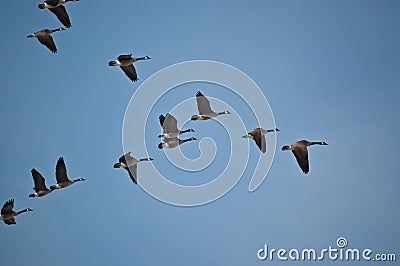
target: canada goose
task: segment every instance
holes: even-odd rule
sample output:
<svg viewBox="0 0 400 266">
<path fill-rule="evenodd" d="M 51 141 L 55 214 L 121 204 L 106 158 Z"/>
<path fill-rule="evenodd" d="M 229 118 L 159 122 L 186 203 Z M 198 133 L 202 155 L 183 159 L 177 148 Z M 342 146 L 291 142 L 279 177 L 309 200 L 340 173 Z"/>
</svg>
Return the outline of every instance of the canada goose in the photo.
<svg viewBox="0 0 400 266">
<path fill-rule="evenodd" d="M 52 192 L 53 190 L 48 189 L 45 184 L 45 180 L 43 176 L 35 169 L 32 169 L 31 171 L 34 182 L 34 186 L 36 186 L 32 189 L 34 189 L 36 193 L 28 195 L 30 196 L 28 197 L 41 197 L 46 195 Z"/>
<path fill-rule="evenodd" d="M 192 129 L 189 129 L 181 131 L 182 130 L 178 130 L 177 126 L 177 122 L 176 118 L 172 115 L 168 113 L 167 112 L 166 116 L 162 115 L 159 116 L 159 120 L 162 128 L 163 128 L 163 134 L 157 137 L 172 138 L 178 137 L 181 134 L 189 132 L 196 132 Z"/>
<path fill-rule="evenodd" d="M 207 120 L 222 114 L 230 114 L 230 112 L 229 111 L 219 112 L 215 112 L 211 109 L 209 100 L 199 91 L 196 94 L 197 108 L 198 106 L 199 115 L 193 115 L 190 120 Z"/>
<path fill-rule="evenodd" d="M 242 138 L 252 138 L 260 149 L 262 153 L 265 153 L 266 151 L 266 142 L 265 137 L 264 135 L 270 132 L 275 132 L 280 131 L 280 130 L 276 128 L 274 129 L 270 129 L 268 130 L 260 128 L 255 128 L 246 135 L 242 136 Z"/>
<path fill-rule="evenodd" d="M 57 49 L 53 39 L 51 35 L 49 35 L 53 33 L 54 32 L 66 30 L 63 28 L 56 28 L 58 29 L 51 30 L 47 29 L 43 29 L 39 31 L 27 36 L 27 38 L 37 38 L 41 44 L 46 46 L 51 52 L 56 53 L 57 53 Z"/>
<path fill-rule="evenodd" d="M 62 5 L 68 2 L 76 2 L 80 0 L 45 0 L 43 4 L 39 4 L 37 8 L 42 9 L 48 8 L 52 13 L 56 15 L 59 20 L 65 27 L 69 28 L 71 27 L 71 23 L 67 12 L 65 7 Z"/>
<path fill-rule="evenodd" d="M 137 159 L 131 156 L 131 152 L 129 152 L 119 158 L 119 162 L 114 164 L 114 168 L 123 168 L 128 171 L 130 177 L 132 181 L 136 184 L 137 184 L 137 165 L 139 162 L 146 161 L 150 161 L 154 159 L 150 158 Z"/>
<path fill-rule="evenodd" d="M 191 141 L 197 140 L 197 139 L 193 137 L 187 139 L 181 140 L 176 137 L 174 138 L 164 138 L 164 143 L 159 143 L 158 147 L 159 149 L 168 148 L 174 148 L 186 142 Z"/>
<path fill-rule="evenodd" d="M 141 60 L 147 60 L 151 59 L 151 58 L 147 56 L 136 58 L 132 58 L 132 54 L 127 54 L 129 55 L 122 55 L 118 56 L 117 60 L 113 61 L 109 61 L 108 65 L 111 66 L 120 66 L 120 67 L 131 81 L 135 82 L 138 80 L 136 71 L 134 66 L 133 65 L 134 62 Z"/>
<path fill-rule="evenodd" d="M 305 140 L 300 140 L 288 146 L 284 146 L 283 145 L 282 150 L 292 150 L 293 153 L 297 160 L 298 164 L 304 173 L 306 174 L 309 172 L 309 168 L 308 153 L 307 147 L 313 145 L 328 145 L 327 143 L 322 141 L 320 142 L 312 142 Z"/>
<path fill-rule="evenodd" d="M 1 220 L 3 220 L 7 225 L 16 224 L 14 217 L 17 216 L 22 213 L 27 212 L 33 211 L 32 209 L 28 208 L 25 209 L 20 211 L 13 211 L 14 203 L 14 199 L 10 199 L 4 204 L 1 210 L 0 219 Z"/>
<path fill-rule="evenodd" d="M 56 167 L 56 176 L 57 184 L 55 185 L 50 186 L 50 189 L 53 190 L 67 187 L 76 182 L 82 181 L 86 180 L 84 178 L 80 178 L 73 180 L 69 180 L 67 174 L 67 172 L 63 157 L 60 157 L 57 162 Z"/>
</svg>

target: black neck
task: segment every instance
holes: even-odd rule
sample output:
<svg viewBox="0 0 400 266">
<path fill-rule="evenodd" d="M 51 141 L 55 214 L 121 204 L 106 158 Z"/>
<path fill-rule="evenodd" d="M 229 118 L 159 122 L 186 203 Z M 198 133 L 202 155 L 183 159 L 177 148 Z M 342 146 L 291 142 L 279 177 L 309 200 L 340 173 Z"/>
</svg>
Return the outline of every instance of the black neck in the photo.
<svg viewBox="0 0 400 266">
<path fill-rule="evenodd" d="M 322 142 L 311 142 L 311 145 L 322 145 Z"/>
<path fill-rule="evenodd" d="M 30 209 L 26 209 L 19 211 L 16 213 L 20 214 L 26 212 L 30 211 L 28 210 Z"/>
</svg>

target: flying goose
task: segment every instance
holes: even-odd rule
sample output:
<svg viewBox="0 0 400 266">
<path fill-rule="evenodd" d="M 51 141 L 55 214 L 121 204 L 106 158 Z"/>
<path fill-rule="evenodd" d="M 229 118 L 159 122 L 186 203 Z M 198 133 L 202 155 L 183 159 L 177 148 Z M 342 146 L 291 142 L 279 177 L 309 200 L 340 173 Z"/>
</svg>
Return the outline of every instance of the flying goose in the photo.
<svg viewBox="0 0 400 266">
<path fill-rule="evenodd" d="M 242 136 L 242 138 L 252 138 L 260 149 L 262 153 L 265 153 L 266 151 L 266 142 L 265 137 L 264 135 L 270 132 L 275 132 L 280 131 L 280 130 L 276 128 L 274 129 L 268 129 L 268 130 L 261 128 L 255 128 L 246 135 Z"/>
<path fill-rule="evenodd" d="M 111 61 L 109 61 L 108 65 L 111 66 L 120 66 L 120 67 L 131 81 L 135 82 L 138 80 L 136 71 L 134 66 L 133 65 L 134 62 L 141 60 L 147 60 L 151 59 L 151 58 L 147 56 L 136 58 L 132 58 L 132 54 L 127 54 L 129 55 L 122 55 L 118 56 L 117 60 Z"/>
<path fill-rule="evenodd" d="M 167 112 L 166 116 L 162 115 L 159 116 L 159 120 L 162 128 L 163 128 L 163 134 L 157 137 L 172 138 L 178 137 L 181 134 L 189 132 L 196 132 L 192 129 L 183 130 L 178 130 L 177 126 L 177 122 L 176 118 L 172 115 L 168 113 Z"/>
<path fill-rule="evenodd" d="M 1 220 L 2 220 L 8 225 L 16 224 L 14 217 L 17 216 L 22 213 L 27 212 L 33 211 L 32 209 L 28 208 L 25 209 L 20 211 L 13 211 L 14 203 L 14 199 L 10 199 L 4 204 L 1 210 L 0 219 Z"/>
<path fill-rule="evenodd" d="M 164 143 L 159 143 L 158 147 L 159 149 L 168 148 L 174 148 L 186 142 L 191 141 L 197 140 L 197 139 L 193 137 L 187 139 L 181 140 L 176 137 L 174 138 L 164 138 Z"/>
<path fill-rule="evenodd" d="M 307 147 L 313 145 L 328 145 L 327 143 L 322 141 L 320 142 L 312 142 L 305 140 L 300 140 L 288 146 L 284 146 L 283 145 L 282 150 L 292 150 L 293 153 L 297 160 L 298 164 L 304 173 L 306 174 L 309 172 L 309 168 L 308 153 Z"/>
<path fill-rule="evenodd" d="M 137 184 L 137 165 L 139 162 L 146 161 L 150 161 L 154 159 L 150 158 L 137 159 L 131 156 L 131 152 L 129 152 L 119 158 L 119 162 L 114 164 L 114 168 L 123 168 L 128 171 L 130 177 L 132 181 L 136 184 Z"/>
<path fill-rule="evenodd" d="M 49 9 L 52 13 L 56 15 L 59 20 L 65 27 L 69 28 L 71 27 L 71 23 L 67 12 L 65 7 L 62 5 L 68 2 L 76 2 L 80 0 L 45 0 L 43 4 L 39 4 L 38 7 L 40 9 L 45 9 L 45 8 Z"/>
<path fill-rule="evenodd" d="M 31 171 L 34 182 L 34 186 L 36 186 L 32 189 L 34 189 L 36 193 L 28 195 L 30 196 L 28 197 L 41 197 L 46 195 L 52 192 L 53 190 L 48 189 L 45 184 L 45 180 L 43 176 L 35 169 L 32 169 Z"/>
<path fill-rule="evenodd" d="M 219 112 L 215 112 L 211 109 L 209 100 L 199 91 L 196 94 L 197 108 L 198 106 L 199 115 L 193 115 L 190 120 L 207 120 L 222 114 L 230 114 L 230 112 L 229 111 Z"/>
<path fill-rule="evenodd" d="M 67 187 L 77 182 L 86 180 L 84 178 L 80 178 L 73 180 L 69 180 L 67 174 L 67 172 L 63 157 L 60 157 L 57 162 L 56 167 L 56 176 L 57 184 L 55 185 L 50 186 L 50 189 L 53 190 Z"/>
<path fill-rule="evenodd" d="M 56 53 L 57 53 L 57 49 L 53 39 L 51 35 L 49 35 L 53 33 L 54 32 L 66 30 L 63 28 L 56 28 L 58 29 L 51 30 L 47 29 L 43 29 L 32 34 L 27 36 L 27 38 L 37 38 L 38 40 L 41 44 L 46 46 L 51 52 Z"/>
</svg>

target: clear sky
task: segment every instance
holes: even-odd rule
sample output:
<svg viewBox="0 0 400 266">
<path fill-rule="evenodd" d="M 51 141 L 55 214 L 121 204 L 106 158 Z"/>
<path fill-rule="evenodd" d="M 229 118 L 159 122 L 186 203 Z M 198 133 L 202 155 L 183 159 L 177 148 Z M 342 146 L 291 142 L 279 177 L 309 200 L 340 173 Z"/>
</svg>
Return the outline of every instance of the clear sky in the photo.
<svg viewBox="0 0 400 266">
<path fill-rule="evenodd" d="M 369 248 L 382 254 L 400 251 L 399 185 L 400 177 L 398 150 L 400 62 L 400 3 L 396 1 L 341 0 L 271 1 L 82 1 L 65 4 L 73 24 L 70 29 L 52 34 L 59 52 L 54 55 L 36 40 L 24 37 L 43 28 L 57 28 L 62 26 L 51 12 L 37 9 L 38 1 L 6 1 L 0 10 L 1 64 L 0 130 L 1 153 L 0 205 L 15 197 L 15 210 L 30 208 L 35 211 L 17 217 L 14 227 L 0 223 L 1 265 L 267 265 L 275 262 L 257 260 L 257 250 L 267 244 L 272 248 L 296 249 L 336 247 L 337 237 L 345 237 L 350 248 Z M 160 202 L 132 183 L 125 171 L 111 167 L 123 153 L 122 126 L 126 108 L 135 90 L 151 75 L 173 64 L 198 59 L 219 61 L 240 69 L 257 83 L 268 100 L 279 129 L 275 158 L 266 180 L 255 192 L 249 193 L 248 187 L 254 168 L 252 161 L 239 182 L 227 195 L 212 203 L 197 207 L 177 207 Z M 218 85 L 197 83 L 180 86 L 166 94 L 150 114 L 146 132 L 155 131 L 146 140 L 153 163 L 167 175 L 173 173 L 172 181 L 192 185 L 210 181 L 222 171 L 227 163 L 226 133 L 215 121 L 189 122 L 184 126 L 196 131 L 185 136 L 198 138 L 197 142 L 184 144 L 181 149 L 190 158 L 198 157 L 201 138 L 213 138 L 218 150 L 213 164 L 201 173 L 178 172 L 157 148 L 159 131 L 158 114 L 169 112 L 175 105 L 173 101 L 191 99 L 199 89 L 207 96 L 225 100 L 241 115 L 248 132 L 258 125 L 246 119 L 249 109 L 228 91 Z M 64 157 L 70 178 L 86 177 L 86 181 L 41 198 L 28 198 L 33 186 L 30 170 L 34 167 L 43 174 L 48 185 L 54 184 L 55 163 L 60 156 Z M 310 147 L 310 173 L 304 176 L 290 152 L 282 152 L 281 147 L 301 139 L 326 142 L 330 145 Z M 124 53 L 132 53 L 136 56 L 150 56 L 152 60 L 135 63 L 140 81 L 132 84 L 120 69 L 108 67 L 107 62 Z M 138 177 L 147 178 L 146 170 L 151 163 L 143 162 L 138 168 Z M 258 157 L 259 149 L 250 141 L 250 158 Z M 325 260 L 324 265 L 350 265 L 354 263 Z M 219 119 L 227 123 L 236 123 L 232 116 Z M 148 156 L 132 151 L 132 155 L 139 158 Z M 276 263 L 300 265 L 305 262 L 287 262 Z"/>
</svg>

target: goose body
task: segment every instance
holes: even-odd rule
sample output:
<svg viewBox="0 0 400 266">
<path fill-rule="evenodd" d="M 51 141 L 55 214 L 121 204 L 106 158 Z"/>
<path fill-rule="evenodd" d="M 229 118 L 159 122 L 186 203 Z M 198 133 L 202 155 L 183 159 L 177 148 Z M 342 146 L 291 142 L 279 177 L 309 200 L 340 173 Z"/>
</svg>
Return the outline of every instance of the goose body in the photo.
<svg viewBox="0 0 400 266">
<path fill-rule="evenodd" d="M 133 62 L 134 63 L 141 60 L 147 60 L 151 59 L 150 57 L 146 56 L 137 58 L 133 58 L 131 53 L 126 55 L 122 55 L 118 56 L 117 60 L 109 61 L 108 65 L 111 66 L 119 66 L 123 71 L 126 75 L 132 82 L 136 82 L 138 79 L 135 67 L 133 66 Z"/>
<path fill-rule="evenodd" d="M 52 192 L 53 190 L 48 189 L 45 184 L 45 180 L 43 176 L 35 169 L 32 169 L 31 172 L 34 182 L 34 188 L 35 192 L 34 194 L 30 194 L 29 197 L 41 197 L 46 195 Z"/>
<path fill-rule="evenodd" d="M 242 138 L 249 138 L 253 139 L 263 154 L 264 153 L 266 152 L 266 142 L 265 137 L 264 135 L 271 132 L 276 132 L 280 130 L 276 128 L 275 129 L 271 129 L 267 130 L 262 128 L 255 128 L 246 135 L 242 136 Z"/>
<path fill-rule="evenodd" d="M 309 171 L 309 167 L 308 152 L 307 148 L 308 146 L 317 145 L 328 145 L 327 143 L 322 141 L 318 142 L 312 142 L 305 140 L 301 140 L 289 145 L 284 146 L 283 145 L 282 150 L 291 150 L 293 153 L 296 159 L 299 166 L 303 172 L 303 173 L 307 174 Z"/>
<path fill-rule="evenodd" d="M 46 8 L 54 14 L 55 14 L 58 19 L 65 27 L 70 28 L 71 26 L 70 18 L 69 18 L 68 14 L 64 5 L 67 2 L 76 2 L 80 0 L 45 0 L 44 3 L 38 5 L 39 10 L 40 9 L 46 9 Z"/>
<path fill-rule="evenodd" d="M 199 91 L 196 94 L 196 100 L 199 114 L 197 115 L 193 115 L 190 120 L 207 120 L 218 116 L 224 114 L 230 114 L 230 112 L 228 111 L 218 112 L 214 112 L 211 108 L 209 100 Z"/>
<path fill-rule="evenodd" d="M 43 29 L 32 34 L 27 36 L 27 38 L 37 38 L 40 43 L 45 46 L 53 53 L 57 53 L 57 49 L 53 39 L 51 35 L 54 32 L 66 30 L 63 28 L 58 28 L 56 29 L 51 30 L 47 29 Z"/>
<path fill-rule="evenodd" d="M 171 138 L 175 138 L 184 133 L 191 132 L 196 132 L 192 129 L 183 130 L 179 130 L 177 126 L 177 122 L 176 118 L 172 115 L 168 113 L 166 116 L 162 115 L 159 116 L 159 118 L 160 124 L 163 130 L 163 134 L 158 136 L 158 137 Z"/>
<path fill-rule="evenodd" d="M 16 224 L 16 222 L 14 218 L 15 217 L 22 213 L 27 212 L 33 211 L 32 209 L 28 208 L 25 209 L 20 211 L 15 211 L 13 210 L 14 204 L 14 199 L 10 199 L 4 204 L 1 210 L 0 216 L 0 220 L 2 220 L 8 225 Z"/>
<path fill-rule="evenodd" d="M 65 164 L 63 157 L 60 157 L 57 162 L 56 167 L 56 176 L 57 184 L 50 186 L 50 189 L 53 190 L 67 187 L 77 182 L 83 181 L 85 180 L 84 178 L 80 178 L 73 180 L 68 179 L 67 172 Z"/>
<path fill-rule="evenodd" d="M 184 143 L 191 141 L 197 140 L 197 139 L 193 137 L 186 139 L 183 140 L 176 137 L 174 138 L 164 138 L 164 143 L 160 143 L 158 146 L 159 149 L 172 148 L 174 148 Z"/>
<path fill-rule="evenodd" d="M 128 152 L 119 158 L 119 162 L 114 164 L 114 168 L 122 168 L 128 171 L 128 173 L 133 183 L 137 184 L 137 165 L 139 162 L 146 161 L 150 161 L 154 159 L 150 158 L 137 159 L 131 156 L 131 152 Z"/>
</svg>

